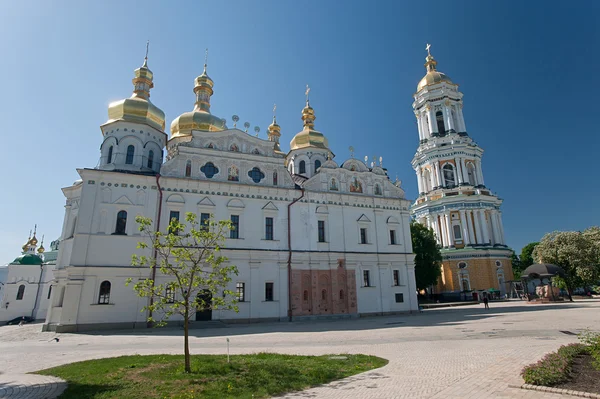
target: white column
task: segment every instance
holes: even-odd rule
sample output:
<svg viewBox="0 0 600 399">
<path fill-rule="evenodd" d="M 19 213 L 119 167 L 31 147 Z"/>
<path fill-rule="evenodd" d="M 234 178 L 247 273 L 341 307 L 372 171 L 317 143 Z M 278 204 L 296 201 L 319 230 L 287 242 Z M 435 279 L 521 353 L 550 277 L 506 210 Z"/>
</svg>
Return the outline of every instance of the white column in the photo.
<svg viewBox="0 0 600 399">
<path fill-rule="evenodd" d="M 418 114 L 415 114 L 417 121 L 418 131 L 419 135 L 419 139 L 422 140 L 424 138 L 422 128 L 421 122 Z"/>
<path fill-rule="evenodd" d="M 475 162 L 475 166 L 476 172 L 478 176 L 477 181 L 478 185 L 484 185 L 484 181 L 482 171 L 481 164 L 481 160 L 476 160 Z"/>
<path fill-rule="evenodd" d="M 458 179 L 458 185 L 460 185 L 463 183 L 463 179 L 461 167 L 460 163 L 455 157 L 455 172 Z"/>
<path fill-rule="evenodd" d="M 423 137 L 428 139 L 431 136 L 430 133 L 428 126 L 427 119 L 428 117 L 426 112 L 422 112 L 420 115 L 421 123 L 422 127 Z"/>
<path fill-rule="evenodd" d="M 428 113 L 429 131 L 432 134 L 438 132 L 437 125 L 437 123 L 434 123 L 435 119 L 434 112 L 432 108 L 429 108 Z"/>
<path fill-rule="evenodd" d="M 468 174 L 464 158 L 461 158 L 460 161 L 463 178 L 463 181 L 467 183 L 469 183 Z"/>
<path fill-rule="evenodd" d="M 468 245 L 471 243 L 470 240 L 469 232 L 464 209 L 459 211 L 461 223 L 463 235 L 463 241 L 464 245 Z"/>
<path fill-rule="evenodd" d="M 466 217 L 470 235 L 469 237 L 472 244 L 476 244 L 477 242 L 476 238 L 475 237 L 475 233 L 472 216 L 472 211 L 466 211 L 465 217 Z"/>
<path fill-rule="evenodd" d="M 447 241 L 447 234 L 445 221 L 444 214 L 441 214 L 438 222 L 440 226 L 440 238 L 442 247 L 446 247 L 449 245 Z"/>
<path fill-rule="evenodd" d="M 423 187 L 422 176 L 420 167 L 418 167 L 416 171 L 417 180 L 418 186 L 418 195 L 420 195 L 423 191 L 424 193 Z"/>
<path fill-rule="evenodd" d="M 500 244 L 505 245 L 504 233 L 502 223 L 501 213 L 498 211 L 497 210 L 495 214 L 496 216 L 497 224 L 499 232 L 499 234 Z"/>
<path fill-rule="evenodd" d="M 446 106 L 445 109 L 446 114 L 447 118 L 447 125 L 449 130 L 452 129 L 456 130 L 452 116 L 452 110 L 450 106 Z"/>
<path fill-rule="evenodd" d="M 457 120 L 458 118 L 459 128 L 461 132 L 466 132 L 466 127 L 462 110 L 462 104 L 460 104 L 457 108 L 458 111 Z"/>
<path fill-rule="evenodd" d="M 435 165 L 435 167 L 437 178 L 437 182 L 436 187 L 440 187 L 443 186 L 442 176 L 441 173 L 439 163 L 439 161 L 436 161 L 434 165 Z"/>
<path fill-rule="evenodd" d="M 490 241 L 487 221 L 485 215 L 485 211 L 483 210 L 479 210 L 478 212 L 480 217 L 481 228 L 483 240 L 484 245 L 485 244 L 489 244 Z"/>
<path fill-rule="evenodd" d="M 450 216 L 448 213 L 445 213 L 444 216 L 447 234 L 448 246 L 452 246 L 454 244 L 453 235 L 453 231 L 451 227 Z"/>
</svg>

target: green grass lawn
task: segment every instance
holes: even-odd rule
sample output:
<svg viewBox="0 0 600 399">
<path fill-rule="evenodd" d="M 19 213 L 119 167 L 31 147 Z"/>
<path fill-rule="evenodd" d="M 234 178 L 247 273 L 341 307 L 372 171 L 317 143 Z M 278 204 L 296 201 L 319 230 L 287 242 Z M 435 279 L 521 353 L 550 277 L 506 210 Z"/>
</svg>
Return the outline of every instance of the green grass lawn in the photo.
<svg viewBox="0 0 600 399">
<path fill-rule="evenodd" d="M 79 362 L 36 372 L 40 374 L 56 376 L 65 379 L 68 383 L 68 388 L 60 397 L 61 399 L 154 398 L 263 398 L 288 392 L 301 390 L 387 365 L 387 360 L 372 356 L 360 355 L 342 355 L 347 359 L 329 359 L 333 355 L 319 356 L 300 356 L 260 353 L 261 354 L 231 356 L 231 362 L 227 364 L 227 357 L 223 355 L 194 355 L 191 360 L 192 374 L 184 374 L 184 360 L 182 355 L 127 356 Z"/>
</svg>

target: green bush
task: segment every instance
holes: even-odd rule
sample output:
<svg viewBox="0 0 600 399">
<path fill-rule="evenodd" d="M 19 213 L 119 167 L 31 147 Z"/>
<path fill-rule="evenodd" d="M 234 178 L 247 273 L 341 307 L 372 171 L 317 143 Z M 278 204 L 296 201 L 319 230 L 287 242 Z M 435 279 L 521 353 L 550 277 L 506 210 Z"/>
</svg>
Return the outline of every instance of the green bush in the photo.
<svg viewBox="0 0 600 399">
<path fill-rule="evenodd" d="M 558 351 L 548 354 L 538 362 L 527 366 L 522 370 L 521 374 L 525 382 L 529 384 L 536 385 L 551 386 L 556 385 L 567 380 L 571 371 L 572 365 L 575 358 L 588 350 L 585 344 L 570 344 L 565 346 L 561 346 Z"/>
<path fill-rule="evenodd" d="M 595 368 L 600 370 L 600 333 L 587 330 L 582 333 L 578 337 L 581 342 L 587 346 L 588 353 L 592 356 L 593 360 L 593 364 Z"/>
</svg>

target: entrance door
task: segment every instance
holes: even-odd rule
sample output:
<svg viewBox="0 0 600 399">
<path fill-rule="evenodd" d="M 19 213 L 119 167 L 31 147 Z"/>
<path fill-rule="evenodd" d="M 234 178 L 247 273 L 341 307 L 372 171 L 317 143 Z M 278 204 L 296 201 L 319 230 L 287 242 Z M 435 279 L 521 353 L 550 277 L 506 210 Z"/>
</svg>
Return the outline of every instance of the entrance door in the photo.
<svg viewBox="0 0 600 399">
<path fill-rule="evenodd" d="M 206 309 L 202 310 L 197 308 L 196 315 L 196 321 L 208 321 L 212 320 L 212 309 Z M 198 303 L 204 303 L 211 304 L 212 296 L 209 290 L 204 290 L 198 294 Z"/>
</svg>

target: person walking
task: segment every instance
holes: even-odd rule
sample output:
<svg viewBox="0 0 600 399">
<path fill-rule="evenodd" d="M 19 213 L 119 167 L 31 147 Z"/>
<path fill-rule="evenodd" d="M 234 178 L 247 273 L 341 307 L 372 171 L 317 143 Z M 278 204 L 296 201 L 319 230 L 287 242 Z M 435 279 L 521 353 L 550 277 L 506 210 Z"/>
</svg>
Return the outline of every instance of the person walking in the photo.
<svg viewBox="0 0 600 399">
<path fill-rule="evenodd" d="M 489 301 L 487 296 L 488 295 L 484 296 L 483 301 L 485 308 L 485 309 L 489 309 Z"/>
</svg>

